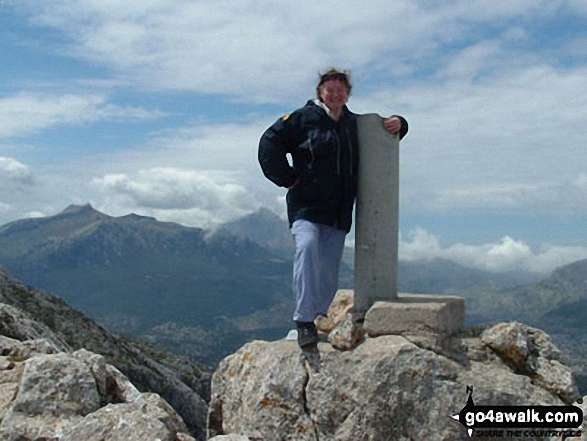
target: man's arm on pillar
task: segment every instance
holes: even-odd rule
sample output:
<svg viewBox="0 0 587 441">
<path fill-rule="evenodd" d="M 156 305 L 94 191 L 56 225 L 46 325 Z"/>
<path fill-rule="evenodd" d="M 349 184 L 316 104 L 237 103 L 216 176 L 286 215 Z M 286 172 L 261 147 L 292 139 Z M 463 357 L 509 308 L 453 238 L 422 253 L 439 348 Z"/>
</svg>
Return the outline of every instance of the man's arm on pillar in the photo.
<svg viewBox="0 0 587 441">
<path fill-rule="evenodd" d="M 287 160 L 286 154 L 291 153 L 292 147 L 296 141 L 298 135 L 295 123 L 295 115 L 285 115 L 269 128 L 265 132 L 260 139 L 258 153 L 258 159 L 263 172 L 266 177 L 278 186 L 290 188 L 296 184 L 299 178 L 296 172 L 289 164 Z"/>
</svg>

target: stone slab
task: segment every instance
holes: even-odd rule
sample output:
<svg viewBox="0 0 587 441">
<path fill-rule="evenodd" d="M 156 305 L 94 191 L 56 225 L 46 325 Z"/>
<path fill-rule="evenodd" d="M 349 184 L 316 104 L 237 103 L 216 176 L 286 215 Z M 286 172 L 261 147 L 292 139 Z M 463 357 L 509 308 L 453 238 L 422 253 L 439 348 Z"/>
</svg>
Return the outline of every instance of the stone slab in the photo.
<svg viewBox="0 0 587 441">
<path fill-rule="evenodd" d="M 364 319 L 364 330 L 371 337 L 386 335 L 433 333 L 448 335 L 456 334 L 464 328 L 465 312 L 464 300 L 459 297 L 428 294 L 407 294 L 399 293 L 397 300 L 389 302 L 376 302 L 367 312 Z"/>
</svg>

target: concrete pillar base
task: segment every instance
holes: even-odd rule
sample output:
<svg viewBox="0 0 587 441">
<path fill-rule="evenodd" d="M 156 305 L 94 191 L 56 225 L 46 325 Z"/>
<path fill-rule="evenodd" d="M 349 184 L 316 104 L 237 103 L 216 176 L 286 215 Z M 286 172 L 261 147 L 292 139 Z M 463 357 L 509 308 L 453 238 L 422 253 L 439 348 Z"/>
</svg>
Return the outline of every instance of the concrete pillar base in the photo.
<svg viewBox="0 0 587 441">
<path fill-rule="evenodd" d="M 366 313 L 364 319 L 364 331 L 371 337 L 386 335 L 411 334 L 442 334 L 447 336 L 456 334 L 464 329 L 465 311 L 464 301 L 461 297 L 426 294 L 407 294 L 399 293 L 397 300 L 386 302 L 376 302 Z"/>
</svg>

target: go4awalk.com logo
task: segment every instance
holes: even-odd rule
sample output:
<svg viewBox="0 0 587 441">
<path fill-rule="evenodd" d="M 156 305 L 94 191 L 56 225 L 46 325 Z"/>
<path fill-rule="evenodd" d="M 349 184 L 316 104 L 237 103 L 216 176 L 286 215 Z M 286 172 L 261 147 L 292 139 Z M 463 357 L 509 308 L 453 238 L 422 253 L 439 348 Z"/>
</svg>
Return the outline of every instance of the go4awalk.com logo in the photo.
<svg viewBox="0 0 587 441">
<path fill-rule="evenodd" d="M 457 414 L 451 417 L 466 427 L 470 437 L 474 436 L 491 437 L 544 437 L 551 436 L 572 437 L 581 436 L 581 427 L 583 420 L 583 413 L 581 408 L 572 405 L 564 406 L 503 406 L 475 405 L 473 401 L 473 387 L 467 386 L 468 399 L 464 408 Z"/>
</svg>

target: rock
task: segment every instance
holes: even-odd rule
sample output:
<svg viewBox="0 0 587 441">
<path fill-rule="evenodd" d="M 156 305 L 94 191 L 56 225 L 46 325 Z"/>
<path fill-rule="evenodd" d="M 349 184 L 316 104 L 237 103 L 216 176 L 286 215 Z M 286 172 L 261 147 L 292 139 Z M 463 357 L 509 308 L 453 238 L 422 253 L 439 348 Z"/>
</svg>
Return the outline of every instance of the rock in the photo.
<svg viewBox="0 0 587 441">
<path fill-rule="evenodd" d="M 0 371 L 4 371 L 12 369 L 14 366 L 14 362 L 10 359 L 5 356 L 0 356 Z"/>
<path fill-rule="evenodd" d="M 229 434 L 240 434 L 255 439 L 314 440 L 314 426 L 306 409 L 305 390 L 309 375 L 296 343 L 283 340 L 271 343 L 254 341 L 246 345 L 234 354 L 228 357 L 219 364 L 212 378 L 212 396 L 208 417 L 208 437 Z"/>
<path fill-rule="evenodd" d="M 6 415 L 6 411 L 14 399 L 18 390 L 18 383 L 15 381 L 10 383 L 4 383 L 0 385 L 0 420 L 1 422 L 4 418 L 5 413 Z M 4 378 L 2 381 L 6 381 Z"/>
<path fill-rule="evenodd" d="M 315 426 L 318 439 L 337 439 L 344 440 L 367 439 L 379 440 L 396 439 L 402 436 L 415 439 L 431 439 L 430 432 L 422 429 L 425 420 L 427 425 L 435 424 L 435 430 L 441 433 L 450 433 L 455 438 L 461 428 L 451 426 L 450 421 L 441 420 L 438 406 L 445 405 L 445 412 L 455 404 L 435 400 L 435 394 L 446 395 L 448 382 L 457 380 L 457 369 L 454 363 L 431 352 L 421 350 L 401 336 L 384 336 L 376 339 L 368 339 L 353 351 L 339 353 L 329 349 L 322 354 L 322 368 L 319 373 L 311 376 L 306 389 L 307 407 Z"/>
<path fill-rule="evenodd" d="M 468 363 L 464 345 L 458 335 L 462 329 L 465 313 L 464 302 L 460 297 L 417 294 L 419 295 L 400 293 L 396 301 L 388 302 L 376 302 L 367 312 L 362 314 L 352 310 L 354 299 L 354 290 L 339 290 L 329 310 L 327 318 L 319 317 L 315 322 L 319 330 L 329 332 L 329 340 L 334 347 L 341 350 L 349 350 L 355 347 L 367 333 L 371 337 L 386 335 L 401 335 L 421 347 L 446 356 L 462 364 Z"/>
<path fill-rule="evenodd" d="M 133 402 L 140 398 L 141 394 L 135 386 L 119 371 L 114 367 L 108 364 L 103 356 L 82 349 L 72 353 L 74 357 L 84 362 L 90 369 L 96 381 L 97 388 L 99 392 L 101 403 L 112 403 Z"/>
<path fill-rule="evenodd" d="M 563 357 L 561 352 L 555 345 L 552 341 L 551 337 L 546 333 L 541 330 L 527 326 L 527 331 L 532 340 L 533 345 L 536 347 L 540 355 L 545 358 L 551 360 L 563 361 Z"/>
<path fill-rule="evenodd" d="M 324 333 L 328 334 L 329 333 L 334 329 L 335 325 L 335 324 L 331 317 L 319 315 L 314 321 L 316 327 L 318 331 Z"/>
<path fill-rule="evenodd" d="M 4 354 L 14 361 L 24 361 L 34 356 L 41 354 L 55 354 L 61 351 L 50 341 L 43 339 L 30 340 L 22 342 L 4 337 L 0 341 L 0 348 Z"/>
<path fill-rule="evenodd" d="M 351 313 L 347 313 L 346 317 L 336 325 L 336 327 L 328 334 L 328 340 L 333 347 L 340 350 L 350 350 L 355 348 L 364 337 L 363 329 L 361 324 L 354 321 Z"/>
<path fill-rule="evenodd" d="M 503 361 L 519 373 L 529 373 L 534 371 L 533 361 L 530 357 L 532 352 L 535 348 L 531 344 L 527 327 L 519 323 L 514 322 L 512 323 L 502 323 L 484 331 L 480 339 L 501 357 Z"/>
<path fill-rule="evenodd" d="M 17 396 L 12 405 L 11 411 L 31 415 L 37 415 L 47 413 L 58 414 L 67 416 L 74 415 L 84 416 L 98 409 L 100 405 L 100 399 L 95 380 L 90 370 L 86 364 L 64 353 L 59 354 L 41 355 L 26 361 Z"/>
<path fill-rule="evenodd" d="M 397 299 L 393 301 L 377 301 L 367 312 L 364 319 L 364 330 L 372 337 L 383 335 L 401 335 L 405 333 L 434 333 L 448 335 L 458 334 L 463 329 L 465 314 L 464 299 L 454 296 L 423 294 L 411 294 L 399 293 Z"/>
<path fill-rule="evenodd" d="M 338 290 L 328 310 L 327 317 L 319 316 L 315 322 L 318 330 L 327 334 L 331 332 L 342 320 L 346 318 L 348 312 L 352 309 L 354 297 L 353 290 Z"/>
<path fill-rule="evenodd" d="M 22 368 L 17 369 L 14 362 L 10 362 L 0 367 L 0 421 L 2 421 L 7 410 L 14 399 L 18 390 L 19 379 L 22 374 Z"/>
<path fill-rule="evenodd" d="M 319 369 L 312 368 L 300 354 L 299 348 L 292 342 L 251 342 L 221 362 L 213 376 L 211 401 L 208 422 L 208 436 L 238 435 L 251 439 L 340 441 L 366 439 L 377 441 L 420 439 L 433 440 L 470 440 L 462 425 L 449 417 L 462 409 L 467 401 L 467 386 L 473 386 L 475 405 L 562 405 L 563 401 L 549 388 L 536 381 L 536 376 L 518 374 L 490 349 L 477 337 L 478 353 L 488 352 L 483 362 L 469 359 L 466 364 L 458 363 L 433 351 L 418 347 L 403 336 L 383 336 L 367 339 L 353 350 L 341 352 L 324 343 L 319 343 Z M 548 348 L 544 353 L 557 354 L 556 348 Z"/>
<path fill-rule="evenodd" d="M 210 376 L 206 369 L 192 360 L 159 350 L 149 345 L 111 333 L 80 312 L 72 308 L 58 297 L 25 285 L 12 278 L 0 267 L 0 355 L 9 355 L 20 362 L 40 353 L 69 352 L 83 348 L 95 354 L 104 355 L 108 370 L 115 369 L 140 390 L 157 393 L 169 402 L 187 424 L 191 435 L 200 440 L 204 440 L 207 410 L 206 400 L 208 396 Z M 120 399 L 111 397 L 106 399 L 114 404 Z M 129 389 L 125 393 L 137 394 Z"/>
<path fill-rule="evenodd" d="M 517 373 L 528 375 L 538 385 L 554 394 L 566 403 L 572 403 L 580 397 L 578 390 L 572 375 L 572 370 L 568 367 L 561 363 L 561 352 L 556 348 L 547 334 L 542 331 L 517 322 L 499 324 L 489 329 L 485 330 L 481 336 L 481 340 L 499 356 L 503 362 Z"/>
<path fill-rule="evenodd" d="M 187 432 L 187 428 L 183 422 L 173 410 L 162 398 L 155 394 L 147 394 L 131 403 L 110 404 L 89 415 L 73 427 L 63 431 L 61 441 L 98 440 L 105 439 L 132 441 L 157 440 L 166 441 L 176 441 L 176 433 Z"/>
<path fill-rule="evenodd" d="M 4 441 L 40 440 L 77 441 L 81 439 L 92 440 L 113 439 L 130 440 L 193 441 L 184 422 L 168 403 L 156 394 L 142 393 L 119 371 L 107 363 L 104 357 L 86 350 L 79 350 L 72 354 L 64 352 L 56 353 L 45 353 L 56 350 L 53 345 L 44 340 L 38 340 L 21 342 L 7 337 L 0 337 L 0 347 L 5 355 L 0 356 L 0 438 Z"/>
<path fill-rule="evenodd" d="M 462 339 L 455 335 L 451 335 L 432 333 L 405 333 L 401 335 L 419 347 L 432 351 L 440 355 L 442 355 L 466 366 L 469 362 L 469 358 L 467 356 L 467 348 L 463 343 Z"/>
<path fill-rule="evenodd" d="M 179 378 L 177 373 L 168 368 L 157 363 L 145 357 L 143 365 L 133 364 L 120 369 L 123 374 L 134 382 L 140 384 L 143 390 L 154 391 L 159 391 L 158 393 L 163 398 L 170 403 L 186 423 L 190 429 L 190 434 L 197 439 L 205 440 L 206 417 L 208 408 L 207 404 L 197 391 L 195 386 L 187 384 L 183 378 Z M 185 373 L 186 376 L 194 378 L 194 371 Z"/>
<path fill-rule="evenodd" d="M 82 417 L 100 408 L 100 398 L 96 387 L 96 383 L 88 367 L 83 363 L 66 354 L 59 354 L 41 355 L 28 359 L 24 364 L 24 370 L 18 388 L 18 392 L 7 411 L 0 425 L 0 429 L 10 428 L 10 436 L 32 437 L 52 437 L 67 425 L 74 424 Z"/>
<path fill-rule="evenodd" d="M 250 438 L 240 435 L 220 435 L 209 439 L 208 441 L 250 441 Z"/>
<path fill-rule="evenodd" d="M 556 395 L 564 402 L 570 404 L 577 400 L 580 396 L 577 386 L 573 377 L 572 370 L 558 361 L 545 359 L 543 356 L 538 359 L 538 366 L 534 375 L 531 376 L 534 383 Z"/>
</svg>

